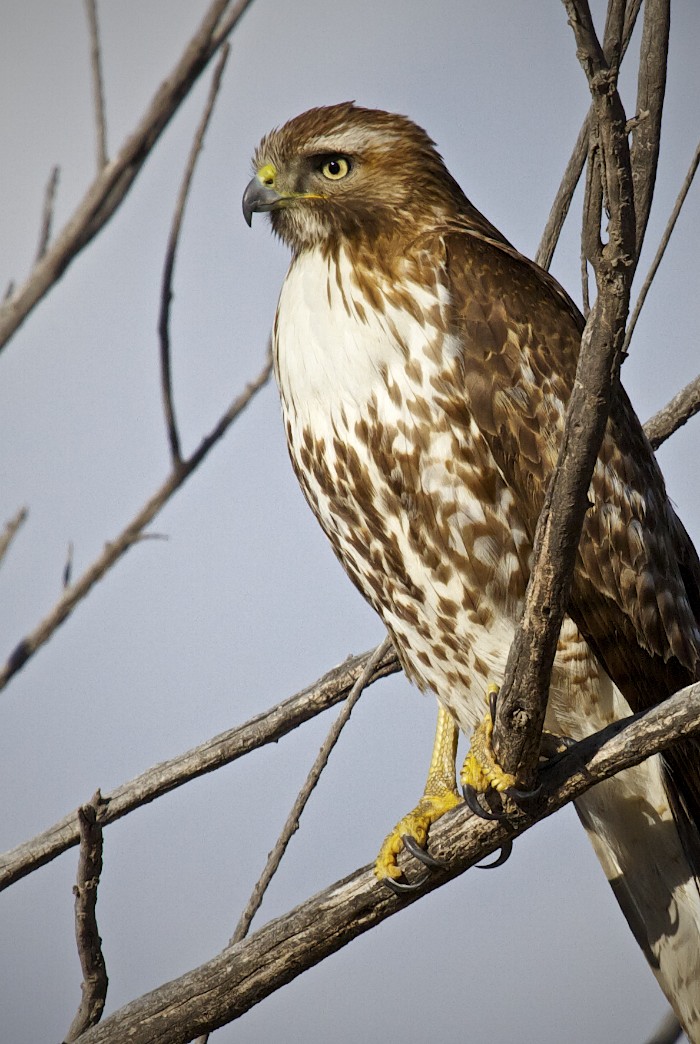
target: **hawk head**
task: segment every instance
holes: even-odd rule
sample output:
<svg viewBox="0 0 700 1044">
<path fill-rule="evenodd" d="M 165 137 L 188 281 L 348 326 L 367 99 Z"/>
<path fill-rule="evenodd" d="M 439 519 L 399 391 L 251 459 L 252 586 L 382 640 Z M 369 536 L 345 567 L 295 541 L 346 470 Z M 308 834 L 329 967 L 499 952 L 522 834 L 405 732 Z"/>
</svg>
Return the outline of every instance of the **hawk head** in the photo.
<svg viewBox="0 0 700 1044">
<path fill-rule="evenodd" d="M 263 138 L 253 158 L 255 175 L 245 190 L 242 209 L 249 225 L 254 212 L 269 211 L 273 229 L 295 253 L 314 247 L 332 249 L 342 240 L 376 241 L 380 236 L 391 237 L 397 232 L 414 235 L 462 210 L 467 202 L 461 190 L 447 170 L 428 135 L 408 118 L 378 110 L 365 109 L 348 102 L 309 110 Z"/>
</svg>

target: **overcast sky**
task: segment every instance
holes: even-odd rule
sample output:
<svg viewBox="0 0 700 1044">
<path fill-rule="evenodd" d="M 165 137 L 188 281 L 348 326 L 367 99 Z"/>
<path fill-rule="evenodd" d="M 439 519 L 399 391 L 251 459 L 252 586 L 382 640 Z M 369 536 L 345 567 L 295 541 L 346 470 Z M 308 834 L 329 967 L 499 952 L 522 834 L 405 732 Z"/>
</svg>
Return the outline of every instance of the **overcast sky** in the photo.
<svg viewBox="0 0 700 1044">
<path fill-rule="evenodd" d="M 134 547 L 1 695 L 1 850 L 26 840 L 90 797 L 256 714 L 382 638 L 382 627 L 343 574 L 297 489 L 285 451 L 276 392 L 270 385 L 158 519 L 152 530 L 168 537 Z M 248 230 L 239 211 L 253 149 L 264 132 L 310 106 L 348 99 L 408 114 L 428 130 L 468 195 L 520 250 L 534 255 L 561 174 L 589 101 L 562 3 L 513 0 L 400 3 L 257 0 L 234 35 L 229 68 L 195 181 L 177 263 L 172 327 L 175 398 L 185 451 L 190 451 L 261 364 L 287 257 L 260 220 Z M 214 1036 L 218 1042 L 472 1039 L 639 1044 L 665 1011 L 665 1001 L 635 944 L 571 808 L 520 838 L 508 865 L 489 874 L 474 870 L 361 938 Z M 208 73 L 162 138 L 121 210 L 44 300 L 0 357 L 0 524 L 26 504 L 30 516 L 2 566 L 0 613 L 3 658 L 56 601 L 69 542 L 77 576 L 124 526 L 167 474 L 168 455 L 159 397 L 156 330 L 159 282 L 170 218 L 190 140 L 208 88 Z M 225 944 L 331 720 L 326 714 L 272 746 L 178 791 L 107 829 L 98 916 L 110 981 L 108 1011 L 213 956 Z M 52 164 L 61 167 L 55 227 L 68 218 L 94 174 L 87 31 L 81 0 L 5 0 L 0 48 L 0 282 L 23 279 L 36 248 L 43 191 Z M 373 858 L 385 833 L 420 795 L 432 741 L 435 704 L 397 677 L 375 686 L 360 700 L 254 925 L 259 925 Z M 20 1044 L 61 1040 L 78 1005 L 80 977 L 72 924 L 75 849 L 0 896 L 0 1038 Z M 696 187 L 650 296 L 622 376 L 643 420 L 696 374 L 699 212 Z M 100 6 L 110 152 L 114 154 L 178 56 L 206 5 L 192 0 L 125 0 Z M 697 58 L 700 8 L 693 0 L 679 0 L 674 9 L 662 159 L 642 272 L 646 269 L 700 135 Z M 660 452 L 671 495 L 697 544 L 700 539 L 696 420 Z M 577 213 L 555 257 L 554 273 L 579 301 Z M 634 75 L 624 79 L 627 115 L 634 113 Z"/>
</svg>

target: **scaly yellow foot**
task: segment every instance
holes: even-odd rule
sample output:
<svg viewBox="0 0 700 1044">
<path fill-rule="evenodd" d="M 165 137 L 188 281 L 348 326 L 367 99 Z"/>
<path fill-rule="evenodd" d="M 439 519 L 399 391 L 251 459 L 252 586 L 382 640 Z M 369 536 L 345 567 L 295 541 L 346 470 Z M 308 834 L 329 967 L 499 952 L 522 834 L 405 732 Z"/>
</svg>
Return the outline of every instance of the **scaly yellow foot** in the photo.
<svg viewBox="0 0 700 1044">
<path fill-rule="evenodd" d="M 375 876 L 390 885 L 403 875 L 396 858 L 405 846 L 403 838 L 407 836 L 413 839 L 420 848 L 425 848 L 429 828 L 434 822 L 460 802 L 456 787 L 455 766 L 458 732 L 457 724 L 448 712 L 439 707 L 436 733 L 430 767 L 423 796 L 413 810 L 400 820 L 384 841 L 374 865 Z"/>
<path fill-rule="evenodd" d="M 498 693 L 498 686 L 490 685 L 487 690 L 487 699 L 489 703 L 489 711 L 473 732 L 470 747 L 461 771 L 460 778 L 463 788 L 470 787 L 478 793 L 486 793 L 491 787 L 500 793 L 516 786 L 516 776 L 504 771 L 498 763 L 492 746 L 494 701 Z"/>
</svg>

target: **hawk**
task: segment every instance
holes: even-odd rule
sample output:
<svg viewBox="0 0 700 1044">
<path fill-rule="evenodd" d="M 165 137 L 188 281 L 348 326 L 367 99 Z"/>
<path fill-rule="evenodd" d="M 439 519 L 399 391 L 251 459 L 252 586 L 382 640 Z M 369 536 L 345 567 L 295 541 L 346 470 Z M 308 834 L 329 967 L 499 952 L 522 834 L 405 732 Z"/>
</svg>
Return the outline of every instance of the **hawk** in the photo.
<svg viewBox="0 0 700 1044">
<path fill-rule="evenodd" d="M 533 537 L 549 476 L 555 466 L 585 320 L 555 279 L 519 253 L 467 199 L 425 132 L 404 116 L 342 104 L 309 110 L 262 139 L 243 201 L 245 219 L 262 210 L 293 253 L 273 324 L 274 360 L 291 460 L 304 494 L 348 575 L 383 619 L 410 680 L 439 699 L 438 730 L 425 794 L 383 843 L 375 873 L 389 883 L 402 876 L 395 860 L 407 834 L 424 847 L 429 825 L 458 801 L 454 770 L 457 728 L 472 734 L 483 718 L 488 687 L 502 676 L 531 570 Z M 700 561 L 669 501 L 654 455 L 623 388 L 617 388 L 589 493 L 593 505 L 585 519 L 571 596 L 552 675 L 546 727 L 577 741 L 632 711 L 647 708 L 700 677 Z M 632 930 L 692 1042 L 700 1042 L 700 752 L 695 740 L 687 740 L 595 787 L 577 801 L 577 810 Z M 469 756 L 461 778 L 471 783 L 474 757 Z"/>
</svg>

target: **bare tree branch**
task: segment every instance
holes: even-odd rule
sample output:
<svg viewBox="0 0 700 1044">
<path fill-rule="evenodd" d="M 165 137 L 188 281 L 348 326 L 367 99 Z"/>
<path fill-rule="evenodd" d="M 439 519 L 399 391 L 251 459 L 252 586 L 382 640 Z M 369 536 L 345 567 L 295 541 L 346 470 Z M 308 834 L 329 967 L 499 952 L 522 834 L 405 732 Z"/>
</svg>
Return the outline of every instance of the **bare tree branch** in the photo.
<svg viewBox="0 0 700 1044">
<path fill-rule="evenodd" d="M 651 418 L 647 422 L 644 427 L 653 448 L 657 449 L 666 439 L 700 411 L 700 375 L 690 382 L 668 403 Z"/>
<path fill-rule="evenodd" d="M 625 351 L 628 348 L 638 319 L 647 295 L 665 252 L 700 162 L 700 141 L 696 147 L 696 149 L 688 171 L 682 185 L 661 239 L 654 258 L 646 276 L 628 324 L 625 342 Z"/>
<path fill-rule="evenodd" d="M 21 507 L 15 516 L 6 523 L 0 535 L 0 565 L 8 551 L 11 544 L 18 531 L 26 519 L 28 514 L 26 507 Z"/>
<path fill-rule="evenodd" d="M 126 1005 L 83 1036 L 84 1044 L 115 1044 L 127 1039 L 133 1044 L 177 1044 L 231 1022 L 271 993 L 381 921 L 465 871 L 470 866 L 528 829 L 535 820 L 523 814 L 507 822 L 485 822 L 461 806 L 438 821 L 431 830 L 431 849 L 445 864 L 445 870 L 436 870 L 414 893 L 398 898 L 376 881 L 370 866 L 362 868 L 313 897 L 199 967 Z M 542 771 L 541 807 L 536 819 L 545 818 L 601 781 L 661 750 L 674 738 L 689 734 L 700 727 L 700 684 L 694 684 L 646 712 L 615 723 L 577 745 Z M 418 861 L 404 854 L 405 866 L 413 869 Z"/>
<path fill-rule="evenodd" d="M 670 0 L 645 0 L 643 26 L 638 76 L 637 105 L 637 114 L 644 113 L 644 118 L 635 123 L 632 131 L 631 158 L 636 220 L 636 259 L 640 256 L 650 214 L 656 179 L 660 143 L 661 123 L 665 90 L 670 22 Z"/>
<path fill-rule="evenodd" d="M 96 157 L 98 174 L 106 166 L 108 161 L 104 93 L 98 21 L 96 0 L 85 0 L 86 12 L 89 30 L 91 67 L 96 135 Z"/>
<path fill-rule="evenodd" d="M 179 436 L 175 416 L 172 389 L 169 325 L 174 265 L 184 212 L 196 164 L 219 91 L 224 70 L 230 51 L 230 46 L 225 43 L 215 68 L 206 104 L 194 136 L 181 184 L 171 226 L 166 252 L 161 288 L 161 301 L 158 325 L 160 350 L 161 386 L 166 425 L 173 467 L 176 471 L 182 462 Z"/>
<path fill-rule="evenodd" d="M 563 176 L 549 215 L 535 258 L 536 263 L 548 270 L 565 221 L 568 214 L 573 196 L 585 164 L 589 145 L 591 121 L 593 117 L 592 105 L 584 120 Z M 627 50 L 641 5 L 642 0 L 633 0 L 628 4 L 620 53 L 622 61 Z M 604 48 L 607 57 L 606 42 Z"/>
<path fill-rule="evenodd" d="M 73 214 L 44 255 L 35 265 L 27 280 L 0 306 L 0 350 L 4 346 L 35 306 L 52 287 L 75 257 L 106 223 L 124 199 L 154 145 L 205 67 L 253 0 L 213 0 L 199 28 L 189 42 L 176 66 L 163 82 L 134 132 L 125 141 L 115 158 L 101 170 Z"/>
<path fill-rule="evenodd" d="M 81 1002 L 65 1040 L 71 1042 L 77 1040 L 86 1030 L 99 1022 L 105 1005 L 108 983 L 106 968 L 96 918 L 97 891 L 103 864 L 102 857 L 103 846 L 102 829 L 98 816 L 103 801 L 98 790 L 89 803 L 78 809 L 78 816 L 80 831 L 80 852 L 77 883 L 74 888 L 75 900 L 75 923 L 76 939 L 83 977 Z"/>
<path fill-rule="evenodd" d="M 616 73 L 608 65 L 594 30 L 587 0 L 564 0 L 576 41 L 578 57 L 587 76 L 594 105 L 598 143 L 604 165 L 603 185 L 611 213 L 608 245 L 600 245 L 600 212 L 592 214 L 586 230 L 586 250 L 595 270 L 598 295 L 585 327 L 556 470 L 550 482 L 535 534 L 535 562 L 526 594 L 525 609 L 509 653 L 497 711 L 494 745 L 500 764 L 527 786 L 535 774 L 550 679 L 561 624 L 568 607 L 570 588 L 583 521 L 588 505 L 588 490 L 607 419 L 614 383 L 618 375 L 633 267 L 635 228 L 630 160 L 626 132 L 626 117 L 615 85 Z"/>
<path fill-rule="evenodd" d="M 103 827 L 197 777 L 217 769 L 268 743 L 275 742 L 301 724 L 346 698 L 366 668 L 372 653 L 367 652 L 348 659 L 305 689 L 245 723 L 235 727 L 176 757 L 155 766 L 101 798 L 99 821 Z M 77 813 L 72 812 L 46 831 L 0 856 L 0 890 L 4 889 L 77 844 L 80 836 Z M 365 688 L 381 678 L 400 671 L 397 655 L 391 648 L 383 655 L 366 683 Z"/>
<path fill-rule="evenodd" d="M 39 262 L 45 254 L 50 241 L 56 195 L 60 174 L 59 166 L 54 166 L 50 173 L 45 190 L 39 239 L 35 259 L 35 264 Z M 14 290 L 12 289 L 7 293 L 6 300 L 10 297 Z"/>
<path fill-rule="evenodd" d="M 264 869 L 239 920 L 229 945 L 233 945 L 245 937 L 267 889 L 283 857 L 290 840 L 299 827 L 299 820 L 312 793 L 315 788 L 345 725 L 364 690 L 373 678 L 375 670 L 385 657 L 394 651 L 391 640 L 388 634 L 367 660 L 360 675 L 355 682 L 340 713 L 331 727 L 304 783 L 295 800 L 278 839 L 269 855 Z"/>
<path fill-rule="evenodd" d="M 66 588 L 53 608 L 34 630 L 19 642 L 0 671 L 0 689 L 4 688 L 8 682 L 52 635 L 97 582 L 132 546 L 143 538 L 143 531 L 202 461 L 256 394 L 269 380 L 272 365 L 269 353 L 268 358 L 260 373 L 231 404 L 212 430 L 201 442 L 198 448 L 172 472 L 131 521 L 113 541 L 107 543 L 102 553 L 72 585 Z"/>
</svg>

